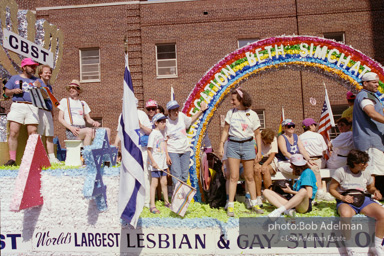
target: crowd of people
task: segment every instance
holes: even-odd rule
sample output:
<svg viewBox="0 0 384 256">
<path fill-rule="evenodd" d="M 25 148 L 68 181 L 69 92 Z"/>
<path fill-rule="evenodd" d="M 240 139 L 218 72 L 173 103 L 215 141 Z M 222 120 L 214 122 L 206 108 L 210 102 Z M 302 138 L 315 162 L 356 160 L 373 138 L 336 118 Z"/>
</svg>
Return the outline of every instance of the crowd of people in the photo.
<svg viewBox="0 0 384 256">
<path fill-rule="evenodd" d="M 52 86 L 50 84 L 50 79 L 52 75 L 52 68 L 47 65 L 40 65 L 29 58 L 24 58 L 21 63 L 22 73 L 11 77 L 5 85 L 5 96 L 13 99 L 10 111 L 7 116 L 9 124 L 9 136 L 8 140 L 9 152 L 9 160 L 4 166 L 12 166 L 16 165 L 16 155 L 21 125 L 26 125 L 28 134 L 39 134 L 46 137 L 46 144 L 48 156 L 51 163 L 59 163 L 59 160 L 55 156 L 53 139 L 54 135 L 53 110 Z M 86 127 L 86 122 L 93 127 L 101 127 L 100 123 L 92 119 L 89 114 L 91 111 L 87 103 L 79 98 L 82 91 L 78 80 L 72 80 L 70 84 L 65 87 L 68 92 L 68 97 L 61 100 L 58 107 L 59 111 L 58 118 L 59 122 L 66 128 L 66 138 L 69 140 L 82 140 L 84 145 L 90 145 L 94 135 L 94 130 L 90 127 Z M 44 101 L 44 104 L 35 104 L 36 101 Z M 110 129 L 106 128 L 108 135 L 110 139 Z M 36 68 L 39 78 L 36 77 Z M 31 91 L 36 89 L 40 90 L 33 92 Z"/>
<path fill-rule="evenodd" d="M 282 123 L 283 132 L 278 137 L 273 130 L 268 128 L 261 131 L 258 115 L 251 110 L 252 98 L 245 90 L 238 88 L 232 91 L 230 96 L 232 108 L 227 112 L 217 154 L 223 160 L 225 176 L 227 180 L 227 216 L 234 217 L 234 203 L 239 176 L 244 178 L 246 186 L 246 203 L 248 208 L 259 214 L 263 213 L 263 199 L 277 207 L 268 217 L 275 218 L 285 214 L 292 217 L 296 212 L 303 213 L 312 211 L 312 200 L 336 200 L 338 213 L 342 216 L 350 217 L 360 212 L 376 219 L 376 243 L 377 255 L 383 255 L 381 244 L 384 234 L 384 208 L 379 206 L 375 200 L 382 200 L 381 192 L 375 186 L 375 176 L 384 174 L 384 121 L 383 104 L 376 94 L 379 84 L 378 74 L 368 72 L 362 78 L 362 90 L 356 95 L 350 92 L 346 93 L 349 107 L 337 122 L 340 135 L 327 143 L 317 131 L 317 123 L 313 118 L 307 118 L 302 121 L 304 132 L 300 135 L 296 134 L 296 124 L 290 119 L 285 119 Z M 172 100 L 166 104 L 167 116 L 161 106 L 154 100 L 149 100 L 145 105 L 146 112 L 138 110 L 140 130 L 140 142 L 144 163 L 146 195 L 145 204 L 153 214 L 160 213 L 155 204 L 156 188 L 159 186 L 164 198 L 164 205 L 169 207 L 168 195 L 169 175 L 171 175 L 173 187 L 178 182 L 187 182 L 190 156 L 190 145 L 186 131 L 208 107 L 204 101 L 199 111 L 190 117 L 181 112 L 179 102 Z M 47 137 L 47 152 L 51 163 L 57 162 L 54 152 L 53 143 L 54 134 L 52 104 L 47 91 L 52 92 L 52 87 L 49 82 L 53 70 L 47 65 L 38 66 L 32 59 L 26 58 L 21 62 L 22 74 L 13 76 L 5 85 L 5 96 L 12 98 L 13 103 L 7 117 L 9 124 L 9 151 L 10 159 L 5 165 L 15 165 L 18 138 L 21 125 L 26 125 L 29 135 L 38 133 Z M 89 114 L 91 110 L 86 102 L 79 98 L 82 91 L 79 81 L 73 79 L 66 87 L 68 97 L 60 100 L 58 120 L 66 129 L 66 138 L 83 140 L 83 145 L 90 145 L 94 135 L 94 127 L 101 127 L 100 123 L 92 119 Z M 287 178 L 297 179 L 292 188 L 287 184 L 282 190 L 292 196 L 288 200 L 272 190 L 272 176 L 281 171 Z M 30 90 L 34 88 L 40 88 L 48 109 L 37 108 L 32 102 Z M 328 188 L 322 180 L 320 169 L 325 168 L 336 169 Z M 363 192 L 362 204 L 356 207 L 353 193 L 349 194 L 352 189 Z M 118 146 L 118 136 L 113 145 Z M 39 78 L 35 77 L 36 67 Z M 109 139 L 110 130 L 106 127 Z M 331 157 L 326 161 L 326 154 Z M 91 126 L 86 128 L 86 122 Z"/>
</svg>

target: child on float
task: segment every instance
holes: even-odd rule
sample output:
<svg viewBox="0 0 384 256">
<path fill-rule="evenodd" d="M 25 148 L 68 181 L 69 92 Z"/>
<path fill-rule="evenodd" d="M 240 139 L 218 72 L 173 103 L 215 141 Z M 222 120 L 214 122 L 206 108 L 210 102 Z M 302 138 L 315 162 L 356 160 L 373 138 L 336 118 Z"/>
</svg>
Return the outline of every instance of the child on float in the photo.
<svg viewBox="0 0 384 256">
<path fill-rule="evenodd" d="M 323 136 L 320 133 L 316 132 L 317 128 L 317 123 L 311 118 L 307 118 L 302 121 L 302 125 L 304 132 L 299 137 L 302 143 L 310 158 L 311 168 L 315 175 L 317 180 L 318 188 L 316 199 L 319 201 L 332 201 L 335 199 L 327 191 L 324 180 L 324 185 L 322 184 L 322 180 L 321 176 L 320 169 L 325 168 L 326 162 L 325 158 L 323 156 L 325 155 L 328 148 Z"/>
<path fill-rule="evenodd" d="M 152 119 L 153 123 L 155 127 L 149 135 L 147 149 L 149 161 L 149 165 L 148 167 L 151 172 L 151 176 L 150 197 L 150 211 L 155 214 L 159 214 L 160 212 L 156 207 L 155 202 L 155 198 L 156 188 L 160 180 L 161 189 L 163 193 L 164 201 L 164 205 L 169 208 L 170 204 L 168 200 L 167 181 L 167 173 L 169 174 L 168 166 L 166 161 L 167 157 L 167 146 L 165 134 L 166 121 L 167 117 L 160 113 L 157 113 Z"/>
<path fill-rule="evenodd" d="M 261 142 L 262 140 L 261 147 L 262 158 L 259 163 L 255 163 L 254 168 L 256 188 L 257 203 L 261 208 L 263 204 L 261 195 L 262 187 L 262 181 L 264 181 L 264 188 L 268 189 L 272 186 L 272 181 L 271 176 L 275 175 L 278 170 L 277 162 L 277 158 L 275 156 L 278 152 L 278 148 L 277 139 L 273 130 L 269 128 L 265 128 L 261 133 Z"/>
<path fill-rule="evenodd" d="M 372 199 L 382 200 L 382 196 L 379 190 L 375 186 L 375 181 L 369 169 L 366 169 L 369 161 L 369 155 L 365 152 L 356 149 L 352 149 L 347 156 L 347 165 L 336 170 L 332 178 L 329 188 L 330 192 L 336 199 L 336 208 L 341 218 L 341 221 L 350 221 L 350 218 L 357 214 L 363 214 L 376 220 L 375 229 L 374 247 L 370 248 L 371 255 L 384 256 L 384 250 L 382 245 L 384 234 L 384 208 Z M 356 190 L 351 192 L 360 191 L 365 194 L 362 200 L 363 200 L 360 206 L 356 204 L 356 198 L 350 192 L 350 190 Z M 354 242 L 346 240 L 347 255 L 354 255 L 353 247 L 349 247 L 349 243 Z M 371 194 L 371 197 L 367 196 L 366 194 Z M 348 239 L 348 235 L 344 236 Z"/>
<path fill-rule="evenodd" d="M 294 195 L 289 201 L 284 198 L 280 195 L 273 191 L 267 189 L 263 191 L 263 195 L 270 203 L 278 208 L 269 214 L 268 217 L 273 218 L 280 217 L 283 213 L 291 217 L 295 216 L 295 210 L 300 213 L 306 213 L 312 211 L 312 201 L 315 197 L 317 191 L 316 178 L 315 174 L 308 166 L 307 162 L 301 154 L 293 154 L 290 159 L 291 165 L 292 170 L 293 168 L 293 174 L 300 177 L 293 186 L 293 190 L 289 187 L 288 183 L 286 188 L 281 188 L 285 193 L 289 193 Z"/>
</svg>

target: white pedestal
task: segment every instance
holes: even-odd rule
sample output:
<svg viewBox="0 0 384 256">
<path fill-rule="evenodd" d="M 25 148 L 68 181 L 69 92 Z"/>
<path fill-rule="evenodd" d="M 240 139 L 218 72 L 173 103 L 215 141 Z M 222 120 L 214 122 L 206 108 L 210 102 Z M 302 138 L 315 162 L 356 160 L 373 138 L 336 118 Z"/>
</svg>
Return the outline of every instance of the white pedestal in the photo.
<svg viewBox="0 0 384 256">
<path fill-rule="evenodd" d="M 82 164 L 81 158 L 80 156 L 80 152 L 82 144 L 82 140 L 64 140 L 66 147 L 66 156 L 65 165 L 68 166 L 81 166 Z"/>
</svg>

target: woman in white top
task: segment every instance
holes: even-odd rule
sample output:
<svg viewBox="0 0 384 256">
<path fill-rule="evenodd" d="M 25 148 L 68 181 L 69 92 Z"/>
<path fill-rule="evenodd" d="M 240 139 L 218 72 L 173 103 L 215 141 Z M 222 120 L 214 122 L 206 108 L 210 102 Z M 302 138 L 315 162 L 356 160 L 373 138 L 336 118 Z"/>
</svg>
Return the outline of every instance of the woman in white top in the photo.
<svg viewBox="0 0 384 256">
<path fill-rule="evenodd" d="M 236 192 L 237 182 L 239 178 L 239 172 L 240 162 L 243 162 L 244 174 L 248 189 L 251 196 L 251 202 L 252 210 L 258 213 L 264 213 L 257 204 L 256 195 L 256 189 L 253 169 L 254 161 L 259 162 L 261 159 L 261 151 L 258 151 L 256 157 L 255 149 L 253 140 L 255 136 L 257 145 L 261 145 L 260 122 L 256 113 L 250 109 L 252 102 L 250 95 L 242 89 L 239 88 L 231 92 L 231 103 L 234 108 L 228 111 L 225 120 L 225 124 L 220 143 L 219 152 L 220 157 L 222 157 L 224 153 L 224 143 L 229 139 L 227 146 L 226 156 L 227 155 L 230 174 L 229 197 L 227 212 L 227 216 L 234 217 L 234 200 Z"/>
<path fill-rule="evenodd" d="M 353 137 L 351 129 L 352 125 L 347 118 L 342 118 L 337 121 L 337 127 L 341 133 L 335 139 L 331 140 L 330 145 L 332 149 L 332 154 L 330 158 L 327 162 L 327 167 L 331 169 L 336 169 L 345 166 L 347 163 L 347 156 L 350 150 L 354 149 Z"/>
<path fill-rule="evenodd" d="M 173 185 L 174 187 L 179 179 L 184 182 L 187 182 L 188 178 L 188 174 L 190 155 L 190 143 L 186 131 L 197 119 L 207 108 L 207 104 L 204 102 L 201 103 L 201 109 L 195 114 L 191 117 L 186 116 L 185 114 L 179 111 L 180 105 L 174 100 L 167 103 L 168 117 L 165 131 L 167 139 L 167 147 L 168 151 L 167 158 L 167 163 L 171 166 L 170 170 L 171 170 Z"/>
</svg>

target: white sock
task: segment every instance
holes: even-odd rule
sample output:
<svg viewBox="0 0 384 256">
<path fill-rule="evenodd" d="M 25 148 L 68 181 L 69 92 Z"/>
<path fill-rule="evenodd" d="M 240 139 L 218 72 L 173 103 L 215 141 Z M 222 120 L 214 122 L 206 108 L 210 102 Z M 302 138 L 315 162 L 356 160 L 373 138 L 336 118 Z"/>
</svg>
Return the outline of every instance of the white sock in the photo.
<svg viewBox="0 0 384 256">
<path fill-rule="evenodd" d="M 262 197 L 261 196 L 257 196 L 257 200 L 258 200 L 262 201 Z"/>
<path fill-rule="evenodd" d="M 282 206 L 278 208 L 277 211 L 281 214 L 285 212 L 287 210 L 285 206 Z"/>
<path fill-rule="evenodd" d="M 230 207 L 234 208 L 234 202 L 228 202 L 228 207 Z"/>
<path fill-rule="evenodd" d="M 288 215 L 290 210 L 292 209 L 286 209 L 284 212 L 284 214 Z"/>
<path fill-rule="evenodd" d="M 251 205 L 253 206 L 257 205 L 257 200 L 251 200 Z"/>
<path fill-rule="evenodd" d="M 54 153 L 50 153 L 49 156 L 50 159 L 54 159 L 55 158 L 55 154 Z"/>
<path fill-rule="evenodd" d="M 374 243 L 376 248 L 380 248 L 382 246 L 383 238 L 380 238 L 375 236 Z"/>
</svg>

